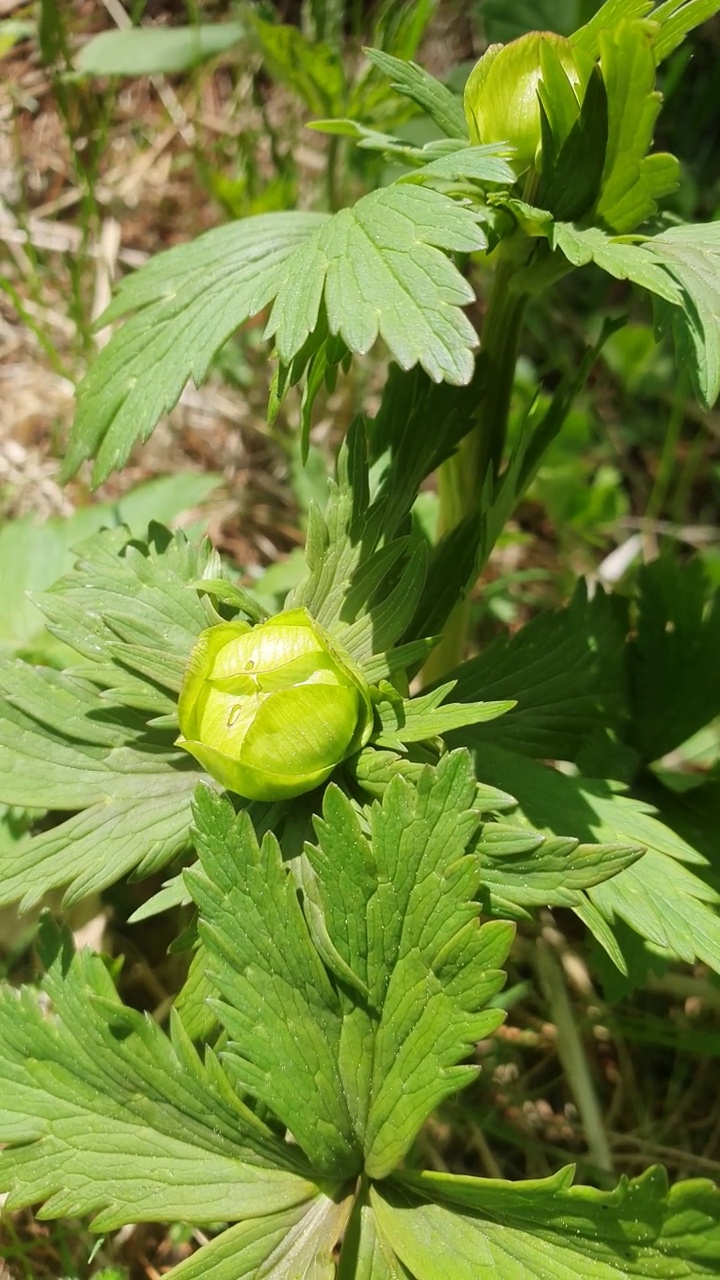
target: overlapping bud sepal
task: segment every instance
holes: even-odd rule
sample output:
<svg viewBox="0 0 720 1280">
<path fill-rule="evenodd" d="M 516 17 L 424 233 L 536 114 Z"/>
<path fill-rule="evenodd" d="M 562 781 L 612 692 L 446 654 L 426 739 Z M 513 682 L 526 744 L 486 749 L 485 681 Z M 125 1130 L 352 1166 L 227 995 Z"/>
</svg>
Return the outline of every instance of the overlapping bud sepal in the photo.
<svg viewBox="0 0 720 1280">
<path fill-rule="evenodd" d="M 254 626 L 244 621 L 224 622 L 202 631 L 190 654 L 179 697 L 178 716 L 181 733 L 177 740 L 222 787 L 251 801 L 287 801 L 321 786 L 345 761 L 361 790 L 368 769 L 373 777 L 389 751 L 399 753 L 398 766 L 402 773 L 415 759 L 436 760 L 443 751 L 442 733 L 497 717 L 515 706 L 512 701 L 447 704 L 454 680 L 415 698 L 404 698 L 385 677 L 375 687 L 368 682 L 361 666 L 304 607 L 290 609 Z M 409 645 L 408 652 L 425 647 Z"/>
<path fill-rule="evenodd" d="M 181 732 L 177 740 L 221 786 L 250 800 L 271 801 L 290 799 L 323 784 L 338 765 L 366 744 L 374 727 L 371 689 L 353 659 L 303 607 L 283 612 L 256 626 L 241 621 L 225 622 L 202 632 L 190 655 L 180 694 L 178 713 Z"/>
</svg>

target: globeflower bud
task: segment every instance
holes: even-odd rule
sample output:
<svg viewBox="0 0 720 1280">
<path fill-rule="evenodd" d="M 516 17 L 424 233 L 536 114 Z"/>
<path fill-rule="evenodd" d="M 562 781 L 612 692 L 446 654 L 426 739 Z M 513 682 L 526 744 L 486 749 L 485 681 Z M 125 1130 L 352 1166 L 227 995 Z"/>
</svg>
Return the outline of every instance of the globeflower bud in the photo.
<svg viewBox="0 0 720 1280">
<path fill-rule="evenodd" d="M 190 753 L 222 786 L 248 799 L 270 801 L 294 797 L 321 785 L 341 762 L 368 742 L 374 716 L 369 688 L 353 662 L 304 608 L 295 608 L 255 626 L 242 622 L 223 623 L 202 632 L 190 655 L 180 694 L 178 711 L 181 733 L 176 743 Z"/>
<path fill-rule="evenodd" d="M 551 32 L 531 32 L 506 45 L 491 45 L 474 68 L 467 82 L 464 97 L 464 107 L 472 142 L 482 144 L 507 141 L 516 149 L 511 163 L 519 175 L 532 166 L 541 167 L 536 163 L 542 138 L 540 102 L 537 90 L 543 79 L 543 56 L 555 56 L 573 89 L 579 88 L 578 98 L 582 97 L 584 79 L 577 64 L 574 48 L 570 40 Z"/>
</svg>

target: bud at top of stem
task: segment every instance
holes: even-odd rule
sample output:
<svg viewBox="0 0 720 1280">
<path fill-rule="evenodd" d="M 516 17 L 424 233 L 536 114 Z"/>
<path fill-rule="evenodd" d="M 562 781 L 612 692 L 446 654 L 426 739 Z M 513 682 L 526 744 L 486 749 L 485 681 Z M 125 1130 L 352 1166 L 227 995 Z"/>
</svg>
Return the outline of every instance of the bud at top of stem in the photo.
<svg viewBox="0 0 720 1280">
<path fill-rule="evenodd" d="M 465 89 L 464 106 L 472 142 L 476 145 L 507 141 L 516 149 L 511 162 L 518 175 L 533 167 L 540 171 L 540 153 L 542 137 L 540 100 L 538 90 L 543 81 L 543 63 L 554 57 L 580 103 L 588 75 L 582 73 L 571 40 L 551 32 L 531 32 L 506 45 L 491 45 L 471 73 Z"/>
<path fill-rule="evenodd" d="M 202 632 L 190 655 L 181 690 L 178 711 L 181 733 L 177 741 L 224 787 L 249 799 L 268 801 L 295 797 L 323 783 L 337 765 L 366 743 L 372 729 L 373 709 L 368 685 L 352 660 L 304 608 L 288 610 L 254 627 L 244 622 L 221 623 Z"/>
</svg>

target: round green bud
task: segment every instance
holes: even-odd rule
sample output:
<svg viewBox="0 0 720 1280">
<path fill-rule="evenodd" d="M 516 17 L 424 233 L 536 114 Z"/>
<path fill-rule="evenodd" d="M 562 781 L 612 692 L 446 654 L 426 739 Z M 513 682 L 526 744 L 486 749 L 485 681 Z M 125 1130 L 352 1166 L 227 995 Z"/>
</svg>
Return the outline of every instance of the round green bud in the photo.
<svg viewBox="0 0 720 1280">
<path fill-rule="evenodd" d="M 180 694 L 178 713 L 181 733 L 176 743 L 195 757 L 208 773 L 227 789 L 252 800 L 270 801 L 295 797 L 322 784 L 338 764 L 366 744 L 372 730 L 373 710 L 369 688 L 350 656 L 344 653 L 303 607 L 284 612 L 254 627 L 242 622 L 223 623 L 202 632 L 189 657 Z"/>
<path fill-rule="evenodd" d="M 516 150 L 511 162 L 519 175 L 532 166 L 541 167 L 537 163 L 541 141 L 541 115 L 538 88 L 543 79 L 542 56 L 555 56 L 580 100 L 583 95 L 585 77 L 581 74 L 571 40 L 551 32 L 531 32 L 506 45 L 491 45 L 474 68 L 467 82 L 464 97 L 464 108 L 472 142 L 479 144 L 509 142 Z"/>
</svg>

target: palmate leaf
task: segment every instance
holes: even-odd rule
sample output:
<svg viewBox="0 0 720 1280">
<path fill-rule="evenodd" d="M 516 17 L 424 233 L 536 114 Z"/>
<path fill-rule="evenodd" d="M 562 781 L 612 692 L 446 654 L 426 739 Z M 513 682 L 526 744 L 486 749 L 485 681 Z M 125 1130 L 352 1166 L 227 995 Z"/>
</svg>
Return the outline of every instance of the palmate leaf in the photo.
<svg viewBox="0 0 720 1280">
<path fill-rule="evenodd" d="M 45 1217 L 93 1214 L 94 1229 L 108 1230 L 130 1221 L 177 1220 L 213 1221 L 263 1215 L 304 1203 L 317 1193 L 297 1151 L 278 1141 L 241 1101 L 210 1051 L 202 1062 L 176 1019 L 169 1039 L 156 1023 L 121 1004 L 103 960 L 88 951 L 73 955 L 71 941 L 46 920 L 42 942 L 47 971 L 44 987 L 53 1009 L 53 1018 L 31 989 L 0 991 L 0 1071 L 4 1085 L 0 1102 L 0 1140 L 9 1144 L 0 1155 L 0 1186 L 10 1190 L 9 1209 L 43 1200 Z"/>
<path fill-rule="evenodd" d="M 632 711 L 630 740 L 644 762 L 652 762 L 672 751 L 720 714 L 720 589 L 712 590 L 700 559 L 682 565 L 668 556 L 643 567 L 639 580 L 639 610 L 635 633 L 630 642 L 630 663 Z"/>
<path fill-rule="evenodd" d="M 347 1177 L 364 1167 L 372 1175 L 384 1176 L 399 1162 L 434 1105 L 475 1076 L 476 1068 L 456 1065 L 470 1052 L 473 1042 L 497 1026 L 502 1014 L 482 1007 L 502 983 L 501 965 L 511 940 L 511 926 L 498 922 L 478 928 L 473 894 L 477 881 L 477 862 L 462 855 L 480 819 L 472 806 L 477 789 L 466 753 L 457 752 L 422 773 L 415 787 L 397 776 L 386 789 L 383 800 L 361 814 L 334 785 L 327 788 L 315 846 L 309 847 L 303 877 L 304 917 L 293 878 L 271 833 L 259 847 L 246 814 L 235 817 L 229 804 L 209 791 L 199 791 L 197 844 L 203 870 L 184 873 L 201 916 L 200 934 L 209 954 L 208 974 L 222 998 L 213 1005 L 230 1038 L 225 1061 L 240 1085 L 265 1102 L 289 1128 L 316 1169 Z"/>
<path fill-rule="evenodd" d="M 555 837 L 494 821 L 485 824 L 473 849 L 480 859 L 481 877 L 480 898 L 484 911 L 495 917 L 516 919 L 529 918 L 529 907 L 555 907 L 584 908 L 587 900 L 583 891 L 612 878 L 643 856 L 643 848 L 627 843 L 590 844 L 566 837 Z"/>
<path fill-rule="evenodd" d="M 358 1100 L 357 1125 L 363 1137 L 365 1168 L 369 1175 L 383 1177 L 399 1162 L 432 1107 L 476 1075 L 475 1067 L 455 1065 L 467 1055 L 474 1040 L 490 1033 L 502 1019 L 497 1010 L 480 1010 L 504 982 L 498 967 L 503 963 L 512 937 L 511 926 L 499 922 L 478 928 L 474 896 L 478 869 L 462 855 L 479 819 L 474 804 L 477 786 L 465 752 L 447 755 L 434 770 L 425 768 L 414 787 L 397 776 L 368 814 L 369 834 L 348 801 L 335 789 L 328 790 L 321 820 L 316 820 L 317 847 L 307 849 L 314 876 L 303 884 L 313 911 L 314 934 L 338 980 L 350 983 L 363 997 L 349 1022 L 340 1064 L 346 1094 Z"/>
<path fill-rule="evenodd" d="M 560 611 L 541 613 L 512 636 L 500 636 L 482 653 L 451 673 L 456 682 L 452 697 L 458 701 L 513 697 L 517 705 L 485 732 L 478 725 L 473 732 L 473 741 L 479 743 L 483 740 L 540 759 L 575 760 L 585 742 L 597 728 L 620 730 L 628 718 L 628 695 L 625 665 L 625 639 L 628 625 L 627 606 L 620 598 L 598 590 L 590 601 L 585 586 L 580 583 L 570 604 Z M 460 734 L 449 742 L 460 743 Z"/>
<path fill-rule="evenodd" d="M 477 335 L 461 308 L 474 299 L 474 292 L 447 255 L 452 252 L 471 252 L 485 247 L 487 242 L 476 214 L 433 189 L 396 184 L 368 194 L 351 207 L 342 210 L 311 234 L 287 265 L 265 334 L 274 337 L 280 359 L 286 366 L 301 349 L 317 325 L 323 303 L 330 333 L 339 336 L 351 352 L 364 354 L 382 337 L 400 368 L 409 369 L 419 363 L 434 381 L 461 385 L 470 381 L 474 370 L 473 350 L 478 344 Z"/>
<path fill-rule="evenodd" d="M 188 379 L 202 382 L 214 354 L 239 326 L 271 302 L 284 276 L 285 265 L 298 246 L 326 220 L 323 214 L 293 212 L 264 214 L 212 230 L 189 244 L 178 246 L 152 259 L 144 268 L 122 281 L 117 295 L 102 319 L 106 322 L 134 312 L 94 360 L 78 392 L 78 409 L 71 433 L 64 472 L 69 478 L 86 458 L 95 457 L 93 480 L 97 485 L 126 461 L 134 442 L 147 440 L 161 415 L 176 403 Z"/>
<path fill-rule="evenodd" d="M 351 1198 L 320 1193 L 308 1204 L 292 1208 L 265 1218 L 257 1218 L 229 1228 L 168 1274 L 171 1280 L 261 1280 L 329 1280 L 335 1280 L 336 1271 L 334 1255 L 351 1207 Z"/>
<path fill-rule="evenodd" d="M 198 549 L 156 527 L 149 545 L 127 543 L 127 530 L 108 530 L 96 536 L 74 570 L 39 601 L 53 632 L 82 654 L 83 663 L 65 674 L 19 662 L 0 663 L 0 800 L 36 810 L 72 811 L 72 816 L 49 829 L 21 840 L 0 859 L 0 903 L 20 899 L 26 908 L 51 888 L 68 884 L 68 904 L 130 872 L 148 876 L 189 846 L 190 798 L 201 774 L 174 745 L 176 693 L 186 658 L 199 632 L 218 618 L 207 599 L 193 588 L 198 579 L 218 577 L 219 562 L 207 544 Z"/>
<path fill-rule="evenodd" d="M 485 743 L 474 752 L 477 776 L 517 797 L 518 808 L 508 820 L 524 820 L 531 828 L 560 836 L 571 835 L 588 842 L 600 841 L 646 849 L 641 860 L 587 891 L 593 910 L 587 915 L 582 907 L 577 912 L 592 928 L 597 914 L 611 927 L 616 917 L 628 923 L 643 939 L 688 963 L 698 959 L 720 972 L 720 895 L 702 876 L 708 861 L 655 816 L 651 806 L 618 791 L 617 784 L 564 775 L 554 769 Z M 471 742 L 474 729 L 469 727 L 463 735 Z M 607 932 L 597 938 L 605 946 L 608 942 Z"/>
<path fill-rule="evenodd" d="M 416 1280 L 483 1280 L 500 1276 L 505 1280 L 623 1280 L 643 1276 L 656 1280 L 682 1277 L 708 1280 L 720 1270 L 720 1192 L 710 1181 L 697 1179 L 668 1188 L 665 1172 L 657 1167 L 632 1180 L 623 1179 L 613 1191 L 601 1191 L 588 1187 L 571 1187 L 573 1171 L 570 1167 L 544 1180 L 515 1183 L 429 1173 L 400 1175 L 390 1183 L 373 1188 L 370 1195 L 377 1234 L 403 1267 L 396 1274 Z"/>
<path fill-rule="evenodd" d="M 661 298 L 655 304 L 661 330 L 671 328 L 675 339 L 680 366 L 689 368 L 695 393 L 703 406 L 711 408 L 720 394 L 720 222 L 672 227 L 653 238 L 651 244 L 654 255 L 662 264 L 683 291 L 683 306 L 668 307 Z"/>
<path fill-rule="evenodd" d="M 551 244 L 562 252 L 574 266 L 579 266 L 592 260 L 604 270 L 617 278 L 629 280 L 653 294 L 660 332 L 671 329 L 675 339 L 678 365 L 689 371 L 696 394 L 704 406 L 711 407 L 720 393 L 720 287 L 717 282 L 720 259 L 720 223 L 675 227 L 636 243 L 610 237 L 596 227 L 582 229 L 570 224 L 558 223 L 547 230 Z"/>
</svg>

